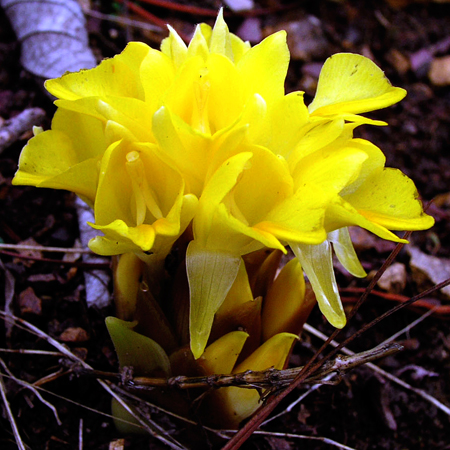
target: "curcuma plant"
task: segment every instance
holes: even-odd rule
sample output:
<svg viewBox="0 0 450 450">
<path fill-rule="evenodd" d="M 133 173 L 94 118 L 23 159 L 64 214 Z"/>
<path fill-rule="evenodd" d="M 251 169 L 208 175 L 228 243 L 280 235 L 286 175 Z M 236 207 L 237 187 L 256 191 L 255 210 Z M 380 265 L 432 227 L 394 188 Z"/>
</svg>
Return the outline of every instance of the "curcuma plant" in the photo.
<svg viewBox="0 0 450 450">
<path fill-rule="evenodd" d="M 326 60 L 319 78 L 316 96 L 307 108 L 301 91 L 285 94 L 284 83 L 289 61 L 285 31 L 277 32 L 253 47 L 230 33 L 220 11 L 214 28 L 200 23 L 187 47 L 172 28 L 158 51 L 138 42 L 129 43 L 122 53 L 101 63 L 98 67 L 46 81 L 46 89 L 56 97 L 57 110 L 50 131 L 38 130 L 22 152 L 13 184 L 72 190 L 95 210 L 95 223 L 89 224 L 100 233 L 89 243 L 91 250 L 102 255 L 115 255 L 114 286 L 117 317 L 105 319 L 122 367 L 131 366 L 135 375 L 162 376 L 228 373 L 286 367 L 292 346 L 316 301 L 330 324 L 341 329 L 346 322 L 333 270 L 332 252 L 350 273 L 360 278 L 366 275 L 355 253 L 347 226 L 360 226 L 385 239 L 403 243 L 391 230 L 419 230 L 431 227 L 434 220 L 423 211 L 414 183 L 399 170 L 385 167 L 385 157 L 379 148 L 366 140 L 353 138 L 353 130 L 362 124 L 387 125 L 360 115 L 399 102 L 407 93 L 391 85 L 382 72 L 370 59 L 354 54 L 337 54 Z M 200 409 L 209 423 L 233 428 L 258 408 L 260 395 L 256 390 L 227 387 L 206 395 Z M 176 397 L 162 395 L 160 401 L 180 410 L 185 407 Z M 287 257 L 289 247 L 295 258 Z M 122 414 L 115 404 L 115 414 Z M 304 272 L 309 281 L 305 287 Z"/>
</svg>

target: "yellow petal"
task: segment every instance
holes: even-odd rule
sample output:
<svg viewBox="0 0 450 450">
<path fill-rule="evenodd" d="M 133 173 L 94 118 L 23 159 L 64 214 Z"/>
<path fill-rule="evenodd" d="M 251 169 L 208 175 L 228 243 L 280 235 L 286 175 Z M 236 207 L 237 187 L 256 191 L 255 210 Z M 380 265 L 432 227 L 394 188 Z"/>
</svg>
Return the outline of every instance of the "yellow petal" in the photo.
<svg viewBox="0 0 450 450">
<path fill-rule="evenodd" d="M 212 32 L 210 39 L 209 45 L 211 53 L 217 53 L 221 54 L 225 56 L 231 60 L 233 60 L 233 56 L 230 35 L 228 28 L 224 20 L 223 15 L 223 8 L 221 8 L 218 15 L 214 26 Z"/>
<path fill-rule="evenodd" d="M 153 131 L 156 139 L 161 150 L 161 158 L 167 163 L 174 167 L 177 167 L 184 176 L 188 185 L 189 190 L 199 196 L 203 185 L 203 175 L 206 170 L 206 162 L 204 152 L 204 148 L 207 143 L 201 136 L 195 135 L 192 129 L 188 129 L 186 126 L 181 129 L 182 125 L 170 113 L 167 108 L 162 107 L 153 115 Z M 188 144 L 196 143 L 198 145 L 193 145 L 185 146 L 181 138 L 181 134 Z"/>
<path fill-rule="evenodd" d="M 357 190 L 368 178 L 372 176 L 376 177 L 383 171 L 386 160 L 386 157 L 380 149 L 369 141 L 361 139 L 353 139 L 346 144 L 352 148 L 357 149 L 366 153 L 367 157 L 362 163 L 360 171 L 356 180 L 346 186 L 340 193 L 341 196 L 346 196 L 351 194 Z"/>
<path fill-rule="evenodd" d="M 189 44 L 187 53 L 188 57 L 200 56 L 203 60 L 207 60 L 209 53 L 209 39 L 207 40 L 204 33 L 204 29 L 203 24 L 198 24 L 195 29 L 194 34 Z"/>
<path fill-rule="evenodd" d="M 364 162 L 368 157 L 367 153 L 355 146 L 350 141 L 346 146 L 321 150 L 310 155 L 302 159 L 293 174 L 295 182 L 295 186 L 313 185 L 330 195 L 336 195 L 345 187 L 357 180 Z"/>
<path fill-rule="evenodd" d="M 305 283 L 302 268 L 297 259 L 292 259 L 283 268 L 280 272 L 270 288 L 264 300 L 262 315 L 262 331 L 263 341 L 267 340 L 278 333 L 287 332 L 298 335 L 311 310 L 313 305 L 305 303 Z"/>
<path fill-rule="evenodd" d="M 314 291 L 320 310 L 331 324 L 337 328 L 343 328 L 346 323 L 346 317 L 341 302 L 335 277 L 332 259 L 332 249 L 330 243 L 326 240 L 322 244 L 316 245 L 310 245 L 291 243 L 289 244 L 292 250 L 301 263 Z"/>
<path fill-rule="evenodd" d="M 244 88 L 248 94 L 259 93 L 268 104 L 284 95 L 284 82 L 286 75 L 290 57 L 288 48 L 286 42 L 286 31 L 281 31 L 271 35 L 245 53 L 238 63 L 237 67 L 245 84 Z"/>
<path fill-rule="evenodd" d="M 19 168 L 12 182 L 13 185 L 30 185 L 58 189 L 64 189 L 74 192 L 93 204 L 98 180 L 98 158 L 90 158 L 80 162 L 70 139 L 65 133 L 51 130 L 39 134 L 28 142 L 20 156 Z"/>
<path fill-rule="evenodd" d="M 309 122 L 309 114 L 303 98 L 304 92 L 293 92 L 280 98 L 269 110 L 267 116 L 262 124 L 259 135 L 256 137 L 255 142 L 268 148 L 277 155 L 281 155 L 287 160 L 289 160 L 291 153 L 305 133 L 305 128 Z"/>
<path fill-rule="evenodd" d="M 421 202 L 418 198 L 418 193 L 412 180 L 410 179 L 398 169 L 386 168 L 382 172 L 371 177 L 357 190 L 353 193 L 349 195 L 345 195 L 344 199 L 352 205 L 362 215 L 370 221 L 392 230 L 421 230 L 430 228 L 434 223 L 434 219 L 430 216 L 424 213 Z"/>
<path fill-rule="evenodd" d="M 313 102 L 309 105 L 309 111 L 314 115 L 322 115 L 353 113 L 357 114 L 387 107 L 396 103 L 405 97 L 406 93 L 404 89 L 393 87 L 380 69 L 369 59 L 360 55 L 344 53 L 334 55 L 326 60 L 319 77 L 317 92 Z"/>
<path fill-rule="evenodd" d="M 116 314 L 119 319 L 126 320 L 132 320 L 135 311 L 138 292 L 140 285 L 140 281 L 143 271 L 143 262 L 133 253 L 125 253 L 119 257 L 114 267 L 114 301 L 116 309 Z"/>
<path fill-rule="evenodd" d="M 384 239 L 398 242 L 407 243 L 407 241 L 398 237 L 393 233 L 383 226 L 371 221 L 365 217 L 349 203 L 339 197 L 330 203 L 326 211 L 325 222 L 325 227 L 328 232 L 348 226 L 355 225 L 362 227 Z"/>
<path fill-rule="evenodd" d="M 49 92 L 58 98 L 69 100 L 76 100 L 80 98 L 94 96 L 102 97 L 110 95 L 143 99 L 144 94 L 139 75 L 139 68 L 149 49 L 148 45 L 138 42 L 130 42 L 123 52 L 113 58 L 102 61 L 96 68 L 88 70 L 83 70 L 79 72 L 66 74 L 59 78 L 46 81 L 45 86 Z"/>
<path fill-rule="evenodd" d="M 344 122 L 341 118 L 336 120 L 326 121 L 322 120 L 313 122 L 304 130 L 304 134 L 299 141 L 287 159 L 292 172 L 294 171 L 300 161 L 304 158 L 320 149 L 324 148 L 336 141 L 344 132 Z"/>
<path fill-rule="evenodd" d="M 233 34 L 230 34 L 230 37 L 233 55 L 233 59 L 236 65 L 240 61 L 244 55 L 248 52 L 251 47 L 250 43 L 247 41 L 243 41 L 237 36 Z"/>
<path fill-rule="evenodd" d="M 154 112 L 147 103 L 137 99 L 106 96 L 102 100 L 97 97 L 82 98 L 74 101 L 64 100 L 57 100 L 55 103 L 59 108 L 83 115 L 91 116 L 101 121 L 105 124 L 108 121 L 113 121 L 125 127 L 129 132 L 133 134 L 134 138 L 141 141 L 154 141 L 151 128 L 149 125 L 150 119 Z"/>
<path fill-rule="evenodd" d="M 259 371 L 273 367 L 278 370 L 283 368 L 290 353 L 293 342 L 298 339 L 296 335 L 286 333 L 282 333 L 274 336 L 266 342 L 234 369 L 233 373 L 240 373 L 249 370 Z M 227 425 L 234 428 L 238 426 L 240 422 L 251 415 L 261 405 L 260 400 L 260 394 L 254 389 L 244 389 L 236 387 L 222 388 L 219 392 L 222 398 L 223 408 L 228 417 L 222 417 Z"/>
<path fill-rule="evenodd" d="M 199 242 L 204 248 L 206 245 L 206 241 L 210 235 L 214 217 L 215 211 L 218 205 L 235 185 L 240 175 L 245 169 L 252 156 L 251 152 L 244 152 L 234 156 L 225 161 L 219 169 L 215 173 L 204 190 L 200 199 L 197 213 L 193 223 L 194 236 Z"/>
<path fill-rule="evenodd" d="M 242 113 L 246 99 L 244 96 L 242 81 L 236 68 L 232 62 L 224 56 L 219 54 L 214 54 L 209 57 L 206 65 L 205 80 L 209 86 L 209 96 L 207 105 L 211 134 L 229 126 L 235 122 Z"/>
<path fill-rule="evenodd" d="M 268 214 L 264 220 L 253 226 L 253 228 L 261 232 L 265 232 L 270 234 L 285 242 L 291 241 L 315 244 L 322 242 L 326 238 L 326 234 L 323 224 L 325 211 L 325 207 L 328 201 L 328 196 L 324 196 L 319 190 L 309 189 L 302 190 L 300 188 L 295 194 L 281 203 Z"/>
<path fill-rule="evenodd" d="M 250 286 L 248 276 L 246 269 L 245 264 L 243 260 L 240 261 L 239 270 L 237 276 L 224 301 L 218 310 L 215 316 L 226 315 L 231 313 L 236 308 L 250 301 L 253 301 L 253 295 Z"/>
<path fill-rule="evenodd" d="M 140 66 L 140 77 L 143 88 L 145 101 L 154 112 L 161 106 L 161 98 L 173 81 L 175 74 L 175 67 L 173 61 L 163 53 L 150 48 Z"/>
<path fill-rule="evenodd" d="M 243 331 L 234 331 L 229 333 L 228 333 L 215 341 L 206 348 L 202 356 L 197 361 L 205 370 L 207 374 L 227 374 L 231 373 L 238 357 L 249 335 Z"/>
<path fill-rule="evenodd" d="M 179 35 L 170 25 L 168 25 L 169 33 L 170 31 L 169 37 L 164 39 L 161 44 L 161 51 L 166 55 L 173 60 L 176 68 L 178 68 L 182 65 L 186 58 L 188 49 L 186 45 Z"/>
</svg>

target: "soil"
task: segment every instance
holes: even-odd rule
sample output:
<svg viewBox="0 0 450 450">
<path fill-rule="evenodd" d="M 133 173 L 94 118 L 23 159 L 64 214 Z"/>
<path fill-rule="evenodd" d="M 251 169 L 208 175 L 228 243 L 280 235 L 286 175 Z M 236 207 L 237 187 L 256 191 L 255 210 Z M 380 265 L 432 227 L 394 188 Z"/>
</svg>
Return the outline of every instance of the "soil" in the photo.
<svg viewBox="0 0 450 450">
<path fill-rule="evenodd" d="M 382 148 L 387 158 L 387 166 L 399 168 L 414 180 L 425 203 L 435 200 L 427 209 L 436 219 L 436 226 L 427 232 L 413 233 L 411 243 L 439 258 L 450 258 L 450 81 L 437 87 L 429 77 L 429 69 L 434 60 L 450 55 L 450 2 L 381 1 L 302 1 L 293 8 L 279 8 L 289 2 L 255 1 L 255 8 L 269 8 L 250 23 L 242 13 L 230 15 L 228 22 L 233 33 L 244 24 L 259 24 L 264 35 L 285 26 L 307 36 L 299 44 L 297 59 L 291 61 L 286 90 L 305 90 L 308 98 L 312 98 L 319 68 L 327 56 L 340 51 L 359 53 L 371 57 L 384 71 L 393 84 L 407 89 L 409 95 L 400 104 L 369 116 L 389 122 L 389 127 L 362 127 L 357 133 Z M 323 385 L 291 410 L 264 427 L 266 431 L 301 435 L 305 438 L 254 435 L 241 447 L 247 449 L 329 449 L 338 447 L 317 438 L 324 437 L 357 450 L 450 449 L 450 416 L 411 391 L 386 380 L 365 366 L 351 372 L 337 385 Z M 57 410 L 62 425 L 55 420 L 53 412 L 36 395 L 7 376 L 4 366 L 0 367 L 10 407 L 24 442 L 33 450 L 126 448 L 131 450 L 168 448 L 154 437 L 133 435 L 121 436 L 110 418 L 110 396 L 100 388 L 95 379 L 70 373 L 65 358 L 53 355 L 8 353 L 1 349 L 54 350 L 47 342 L 19 326 L 10 329 L 3 321 L 0 327 L 0 357 L 14 376 L 29 383 L 37 383 L 49 392 L 41 393 Z M 97 370 L 117 371 L 117 361 L 104 324 L 104 317 L 114 311 L 86 307 L 84 288 L 83 264 L 60 264 L 61 253 L 34 254 L 37 260 L 13 257 L 2 249 L 0 291 L 13 294 L 12 308 L 15 315 L 30 322 L 52 337 L 59 340 Z M 21 149 L 31 135 L 29 131 L 0 154 L 0 240 L 14 244 L 30 239 L 43 246 L 73 247 L 78 236 L 78 223 L 72 195 L 61 191 L 11 186 Z M 397 339 L 405 347 L 404 351 L 379 362 L 379 366 L 446 405 L 450 405 L 450 333 L 447 315 L 438 311 Z M 36 79 L 20 66 L 20 47 L 6 17 L 0 9 L 0 119 L 9 120 L 27 108 L 37 106 L 47 111 L 44 128 L 48 128 L 55 109 Z M 189 449 L 219 448 L 225 443 L 197 426 L 191 426 L 155 410 L 150 417 Z M 122 25 L 90 17 L 87 22 L 92 46 L 98 56 L 111 56 L 123 48 L 130 34 Z M 418 318 L 425 309 L 404 309 L 384 320 L 352 343 L 352 350 L 361 351 L 374 347 Z M 338 339 L 342 340 L 395 305 L 389 291 L 384 299 L 372 294 Z M 212 22 L 213 18 L 140 3 L 143 8 L 189 34 L 195 22 Z M 377 270 L 393 247 L 376 241 L 360 248 L 360 258 L 368 271 Z M 304 364 L 322 343 L 305 332 L 293 353 L 291 366 Z M 423 288 L 410 267 L 408 254 L 402 251 L 397 259 L 407 267 L 407 282 L 402 294 L 410 297 Z M 0 447 L 5 450 L 17 448 L 4 405 L 0 422 Z M 352 289 L 367 286 L 368 280 L 355 281 L 338 272 L 340 286 L 348 288 L 343 295 L 347 308 L 352 307 Z M 124 17 L 120 3 L 92 2 L 93 10 Z M 164 34 L 134 30 L 132 37 L 157 47 Z M 308 323 L 329 335 L 333 331 L 315 309 Z M 302 393 L 303 389 L 293 392 L 274 412 L 281 412 Z M 221 2 L 183 2 L 216 11 Z M 435 301 L 448 306 L 448 300 L 439 293 L 433 295 Z M 10 289 L 6 271 L 15 279 L 14 290 Z M 112 442 L 124 437 L 123 447 L 112 447 Z M 250 27 L 249 37 L 259 34 Z"/>
</svg>

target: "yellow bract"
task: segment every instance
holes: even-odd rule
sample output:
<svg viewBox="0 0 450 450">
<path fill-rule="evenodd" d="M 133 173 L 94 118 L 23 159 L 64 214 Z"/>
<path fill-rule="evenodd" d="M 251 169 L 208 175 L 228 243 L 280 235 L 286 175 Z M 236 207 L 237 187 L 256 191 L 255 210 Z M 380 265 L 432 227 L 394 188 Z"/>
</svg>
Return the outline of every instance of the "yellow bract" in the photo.
<svg viewBox="0 0 450 450">
<path fill-rule="evenodd" d="M 370 142 L 352 137 L 354 128 L 362 124 L 384 125 L 358 114 L 392 105 L 402 99 L 406 91 L 392 86 L 378 67 L 365 57 L 352 54 L 337 54 L 327 60 L 320 75 L 316 97 L 307 109 L 301 91 L 285 95 L 284 83 L 289 61 L 285 32 L 277 32 L 253 47 L 229 32 L 221 11 L 213 28 L 201 23 L 187 46 L 172 28 L 160 51 L 132 41 L 119 56 L 103 61 L 97 68 L 64 75 L 45 84 L 48 90 L 59 99 L 51 130 L 37 134 L 23 150 L 14 183 L 71 190 L 95 208 L 95 228 L 102 233 L 89 246 L 99 254 L 112 255 L 133 252 L 146 263 L 163 269 L 163 261 L 182 233 L 189 243 L 186 265 L 190 290 L 190 345 L 196 359 L 204 352 L 214 318 L 237 276 L 243 255 L 268 247 L 286 252 L 285 246 L 290 245 L 312 283 L 323 313 L 336 327 L 342 327 L 346 320 L 335 283 L 330 242 L 342 262 L 355 276 L 364 276 L 345 227 L 359 225 L 385 239 L 401 241 L 391 230 L 412 230 L 429 228 L 434 220 L 424 213 L 413 182 L 398 170 L 385 168 L 384 154 Z"/>
</svg>

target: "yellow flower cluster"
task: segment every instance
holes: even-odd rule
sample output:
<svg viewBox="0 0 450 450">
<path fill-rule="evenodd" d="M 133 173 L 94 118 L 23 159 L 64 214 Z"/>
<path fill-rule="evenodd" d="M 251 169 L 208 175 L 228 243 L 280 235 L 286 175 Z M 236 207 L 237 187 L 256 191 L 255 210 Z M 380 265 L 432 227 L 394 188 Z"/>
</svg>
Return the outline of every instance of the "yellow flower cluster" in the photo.
<svg viewBox="0 0 450 450">
<path fill-rule="evenodd" d="M 332 268 L 332 246 L 341 263 L 357 277 L 365 274 L 355 254 L 347 229 L 351 225 L 361 226 L 387 240 L 402 241 L 389 230 L 412 230 L 429 228 L 434 220 L 423 212 L 414 183 L 397 169 L 385 168 L 385 157 L 378 147 L 365 140 L 353 138 L 353 130 L 360 124 L 384 125 L 358 114 L 392 105 L 402 99 L 406 91 L 392 86 L 378 67 L 368 59 L 355 54 L 337 54 L 327 60 L 321 72 L 315 100 L 306 108 L 301 91 L 285 95 L 284 82 L 289 61 L 285 32 L 275 33 L 253 47 L 229 32 L 220 12 L 214 28 L 200 24 L 187 47 L 173 29 L 158 51 L 138 42 L 130 43 L 120 55 L 102 62 L 97 68 L 69 74 L 46 82 L 46 87 L 56 98 L 57 111 L 50 131 L 38 131 L 22 153 L 14 183 L 72 190 L 95 209 L 95 228 L 104 234 L 90 241 L 91 250 L 107 256 L 133 252 L 151 266 L 160 266 L 176 241 L 186 230 L 194 235 L 185 254 L 190 293 L 190 346 L 197 359 L 205 350 L 214 317 L 238 275 L 242 256 L 266 247 L 284 252 L 289 245 L 313 286 L 322 312 L 336 328 L 346 324 Z"/>
</svg>

